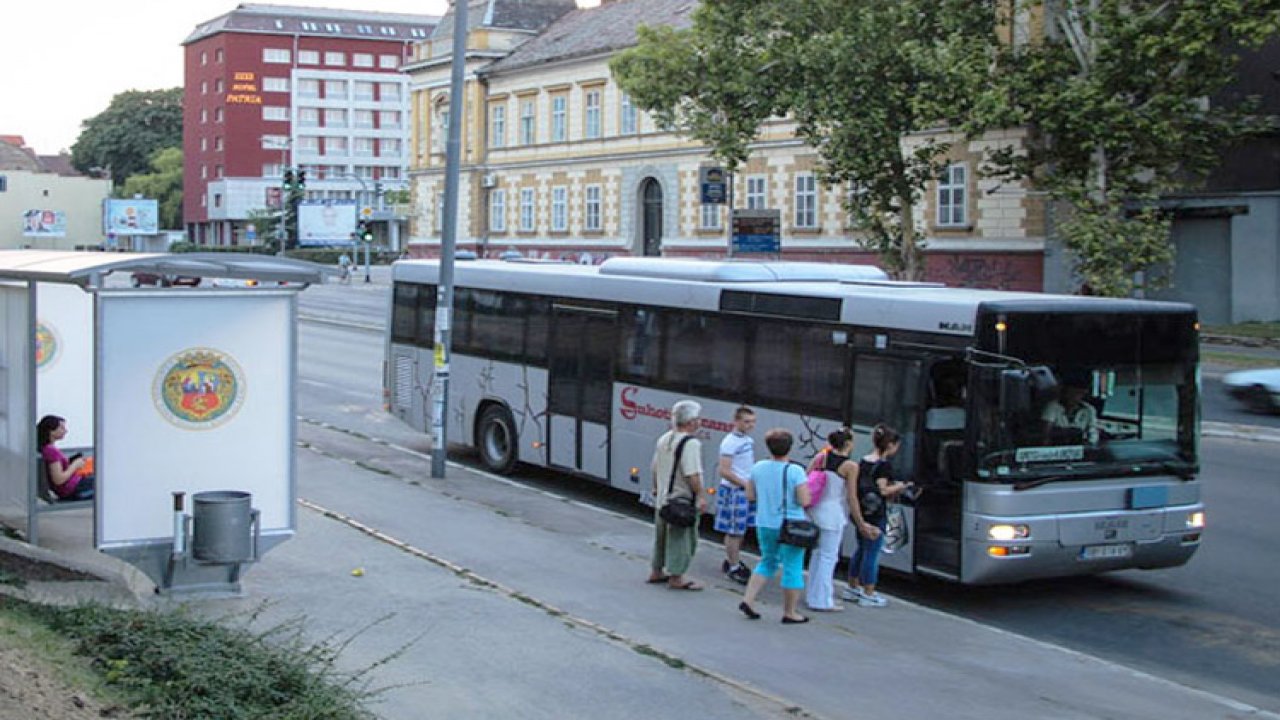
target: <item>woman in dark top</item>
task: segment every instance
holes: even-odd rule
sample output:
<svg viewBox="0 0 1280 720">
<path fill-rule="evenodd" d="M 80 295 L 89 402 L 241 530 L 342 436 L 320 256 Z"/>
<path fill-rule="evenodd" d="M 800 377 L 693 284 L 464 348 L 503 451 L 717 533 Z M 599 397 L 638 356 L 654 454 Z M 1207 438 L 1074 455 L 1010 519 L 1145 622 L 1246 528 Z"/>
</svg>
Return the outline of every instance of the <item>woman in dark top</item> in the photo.
<svg viewBox="0 0 1280 720">
<path fill-rule="evenodd" d="M 860 533 L 858 549 L 849 565 L 849 587 L 844 596 L 845 600 L 856 601 L 860 607 L 883 607 L 888 601 L 875 591 L 878 576 L 880 551 L 883 545 L 887 516 L 887 501 L 908 489 L 908 483 L 893 480 L 890 459 L 900 450 L 901 436 L 895 429 L 880 423 L 872 430 L 873 451 L 859 460 L 857 478 L 857 493 L 862 517 L 867 524 L 878 529 L 878 533 Z"/>
</svg>

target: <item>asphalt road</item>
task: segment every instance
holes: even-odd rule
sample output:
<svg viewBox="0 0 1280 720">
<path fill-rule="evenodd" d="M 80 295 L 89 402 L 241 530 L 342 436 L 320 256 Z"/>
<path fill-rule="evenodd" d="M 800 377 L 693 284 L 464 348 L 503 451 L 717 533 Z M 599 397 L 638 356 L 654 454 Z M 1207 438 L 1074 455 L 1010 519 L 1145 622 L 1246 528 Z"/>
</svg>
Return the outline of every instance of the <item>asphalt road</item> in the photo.
<svg viewBox="0 0 1280 720">
<path fill-rule="evenodd" d="M 1210 523 L 1204 547 L 1186 567 L 1154 571 L 1128 571 L 1089 578 L 1037 582 L 998 588 L 968 588 L 917 579 L 886 577 L 886 592 L 947 612 L 1114 661 L 1184 684 L 1235 698 L 1280 713 L 1280 613 L 1280 564 L 1274 561 L 1272 549 L 1280 544 L 1280 479 L 1274 469 L 1280 458 L 1280 444 L 1206 438 L 1202 444 L 1202 474 Z M 380 441 L 425 451 L 427 439 L 381 411 L 381 372 L 383 341 L 380 333 L 332 323 L 303 322 L 300 329 L 299 409 L 304 421 L 329 424 Z M 368 321 L 385 317 L 386 289 L 354 286 L 327 286 L 303 292 L 303 313 L 337 318 L 344 314 Z M 521 480 L 580 500 L 640 514 L 632 497 L 543 471 L 525 472 Z M 1212 379 L 1206 377 L 1205 419 L 1263 425 L 1259 418 L 1212 399 Z"/>
</svg>

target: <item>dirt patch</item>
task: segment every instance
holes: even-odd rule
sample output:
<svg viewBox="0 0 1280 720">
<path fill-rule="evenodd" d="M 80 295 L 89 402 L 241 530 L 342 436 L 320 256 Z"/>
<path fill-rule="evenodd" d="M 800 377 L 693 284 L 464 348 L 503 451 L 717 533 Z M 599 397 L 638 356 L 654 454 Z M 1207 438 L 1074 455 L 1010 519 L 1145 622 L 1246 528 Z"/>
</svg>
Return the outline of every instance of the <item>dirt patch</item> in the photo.
<svg viewBox="0 0 1280 720">
<path fill-rule="evenodd" d="M 60 682 L 55 672 L 23 651 L 7 646 L 8 640 L 0 633 L 0 720 L 30 720 L 37 718 L 48 720 L 88 720 L 94 718 L 127 718 L 132 716 L 126 709 L 115 705 L 104 705 Z"/>
<path fill-rule="evenodd" d="M 0 550 L 0 584 L 23 584 L 27 582 L 67 582 L 100 581 L 98 577 L 52 564 L 30 559 Z"/>
</svg>

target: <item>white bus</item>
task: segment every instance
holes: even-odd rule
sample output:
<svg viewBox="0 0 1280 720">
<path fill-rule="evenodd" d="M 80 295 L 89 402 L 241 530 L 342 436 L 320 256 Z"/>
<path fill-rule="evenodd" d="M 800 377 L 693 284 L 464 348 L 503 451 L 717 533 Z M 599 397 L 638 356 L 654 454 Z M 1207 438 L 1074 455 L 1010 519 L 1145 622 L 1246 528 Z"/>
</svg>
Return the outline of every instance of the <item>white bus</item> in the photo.
<svg viewBox="0 0 1280 720">
<path fill-rule="evenodd" d="M 882 421 L 899 429 L 904 441 L 894 471 L 924 487 L 916 503 L 901 508 L 905 526 L 892 534 L 884 566 L 970 584 L 1184 564 L 1198 548 L 1204 521 L 1198 472 L 1198 324 L 1194 307 L 1182 304 L 947 288 L 935 284 L 891 282 L 875 267 L 796 263 L 615 258 L 597 266 L 529 262 L 467 261 L 457 262 L 448 422 L 449 441 L 477 448 L 486 467 L 505 474 L 519 462 L 560 470 L 636 493 L 644 491 L 654 440 L 667 429 L 669 409 L 676 400 L 693 397 L 703 404 L 704 468 L 717 467 L 716 450 L 740 403 L 757 409 L 759 430 L 785 426 L 798 437 L 794 457 L 804 462 L 823 447 L 827 433 L 844 424 L 855 430 L 859 454 L 868 450 L 870 428 Z M 390 411 L 417 430 L 430 431 L 434 325 L 439 266 L 436 261 L 396 262 L 384 384 Z M 1062 380 L 1081 387 L 1094 420 L 1090 427 L 1060 428 L 1047 421 Z"/>
</svg>

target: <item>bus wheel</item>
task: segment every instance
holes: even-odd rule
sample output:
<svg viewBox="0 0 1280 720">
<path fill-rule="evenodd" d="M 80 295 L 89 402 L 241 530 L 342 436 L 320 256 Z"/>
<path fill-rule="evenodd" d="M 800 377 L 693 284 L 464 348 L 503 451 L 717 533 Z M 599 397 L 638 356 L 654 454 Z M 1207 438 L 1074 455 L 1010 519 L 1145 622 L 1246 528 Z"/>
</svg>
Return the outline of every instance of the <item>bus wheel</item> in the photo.
<svg viewBox="0 0 1280 720">
<path fill-rule="evenodd" d="M 482 463 L 491 471 L 502 474 L 509 474 L 514 468 L 518 460 L 517 445 L 518 439 L 513 419 L 507 409 L 500 405 L 490 405 L 481 416 L 478 431 L 478 444 Z"/>
</svg>

